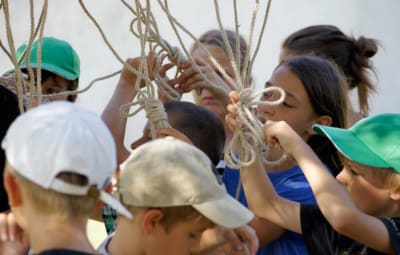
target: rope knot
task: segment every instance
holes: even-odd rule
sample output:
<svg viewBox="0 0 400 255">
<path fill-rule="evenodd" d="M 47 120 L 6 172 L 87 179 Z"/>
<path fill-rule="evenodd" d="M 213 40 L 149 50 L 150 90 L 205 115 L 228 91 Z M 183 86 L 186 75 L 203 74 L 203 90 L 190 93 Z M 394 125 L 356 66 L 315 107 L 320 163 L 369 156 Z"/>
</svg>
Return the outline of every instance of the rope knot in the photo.
<svg viewBox="0 0 400 255">
<path fill-rule="evenodd" d="M 146 114 L 147 119 L 153 124 L 156 129 L 158 128 L 162 128 L 169 127 L 168 122 L 168 117 L 163 105 L 161 101 L 155 98 L 148 98 L 144 103 L 143 107 L 144 107 Z"/>
<path fill-rule="evenodd" d="M 252 90 L 249 88 L 245 88 L 239 92 L 239 99 L 241 103 L 245 106 L 249 106 L 252 102 L 253 98 L 252 94 Z"/>
</svg>

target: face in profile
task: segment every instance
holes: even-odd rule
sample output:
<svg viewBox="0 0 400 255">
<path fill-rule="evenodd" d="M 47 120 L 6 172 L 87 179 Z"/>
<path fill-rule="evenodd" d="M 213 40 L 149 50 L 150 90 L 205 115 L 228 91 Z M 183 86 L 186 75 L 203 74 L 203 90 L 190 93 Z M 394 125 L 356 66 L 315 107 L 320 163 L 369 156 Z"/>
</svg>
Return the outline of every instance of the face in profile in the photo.
<svg viewBox="0 0 400 255">
<path fill-rule="evenodd" d="M 275 70 L 270 79 L 266 83 L 265 87 L 276 86 L 282 88 L 286 94 L 285 100 L 281 104 L 274 106 L 269 106 L 261 104 L 259 105 L 257 110 L 260 121 L 265 122 L 266 120 L 279 121 L 285 121 L 301 136 L 306 140 L 310 135 L 311 126 L 315 123 L 317 116 L 313 109 L 308 95 L 302 82 L 297 75 L 290 70 L 287 66 L 281 65 Z M 273 101 L 278 99 L 280 95 L 278 92 L 266 92 L 261 98 L 262 101 Z"/>
</svg>

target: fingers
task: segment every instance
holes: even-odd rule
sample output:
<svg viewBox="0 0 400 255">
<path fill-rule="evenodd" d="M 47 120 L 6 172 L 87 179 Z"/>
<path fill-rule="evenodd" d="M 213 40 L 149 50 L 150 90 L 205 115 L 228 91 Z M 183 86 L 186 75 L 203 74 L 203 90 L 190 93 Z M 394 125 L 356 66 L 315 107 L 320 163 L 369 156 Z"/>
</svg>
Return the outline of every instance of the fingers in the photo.
<svg viewBox="0 0 400 255">
<path fill-rule="evenodd" d="M 259 241 L 256 234 L 255 230 L 251 227 L 247 225 L 245 225 L 243 226 L 235 229 L 236 236 L 237 234 L 241 240 L 245 242 L 249 249 L 251 255 L 256 253 L 259 246 Z"/>
<path fill-rule="evenodd" d="M 158 72 L 161 77 L 166 77 L 166 75 L 167 71 L 171 69 L 171 68 L 175 66 L 175 64 L 173 63 L 168 63 L 166 64 L 161 66 L 159 70 L 159 72 Z"/>
<path fill-rule="evenodd" d="M 225 232 L 225 239 L 227 240 L 234 251 L 242 251 L 243 249 L 242 241 L 239 237 L 235 232 L 235 231 L 230 229 Z"/>
<path fill-rule="evenodd" d="M 13 214 L 11 213 L 1 213 L 0 216 L 0 235 L 1 241 L 5 242 L 6 241 L 14 241 L 18 239 L 19 241 L 21 238 L 21 230 L 18 225 L 17 225 Z"/>
<path fill-rule="evenodd" d="M 235 103 L 239 102 L 240 98 L 239 93 L 236 91 L 231 91 L 229 94 L 230 97 L 232 102 L 232 103 L 236 104 Z"/>
</svg>

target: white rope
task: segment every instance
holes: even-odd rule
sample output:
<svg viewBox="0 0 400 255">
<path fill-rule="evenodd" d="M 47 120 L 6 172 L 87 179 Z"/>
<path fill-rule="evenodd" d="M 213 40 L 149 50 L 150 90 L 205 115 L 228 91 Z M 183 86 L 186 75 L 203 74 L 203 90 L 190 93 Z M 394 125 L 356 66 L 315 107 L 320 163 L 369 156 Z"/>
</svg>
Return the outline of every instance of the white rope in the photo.
<svg viewBox="0 0 400 255">
<path fill-rule="evenodd" d="M 257 14 L 259 6 L 259 1 L 255 2 L 250 27 L 249 37 L 247 43 L 249 48 L 244 57 L 244 68 L 239 75 L 237 62 L 241 60 L 232 61 L 237 64 L 232 64 L 235 71 L 236 80 L 237 80 L 235 89 L 239 92 L 239 102 L 237 103 L 238 119 L 244 127 L 235 131 L 230 142 L 225 151 L 225 160 L 227 165 L 232 168 L 238 169 L 244 166 L 248 166 L 254 162 L 257 154 L 263 151 L 269 151 L 265 144 L 264 137 L 261 124 L 251 110 L 253 106 L 261 104 L 268 105 L 276 105 L 282 103 L 285 97 L 285 91 L 278 87 L 269 87 L 253 95 L 251 93 L 251 89 L 247 88 L 245 83 L 248 74 L 247 70 L 250 62 L 254 61 L 262 38 L 263 32 L 265 28 L 271 1 L 268 2 L 262 26 L 262 30 L 258 39 L 256 51 L 250 61 L 250 51 Z M 220 15 L 218 1 L 214 0 L 216 15 L 217 19 L 230 60 L 234 60 L 234 55 L 226 34 L 224 31 Z M 258 95 L 271 91 L 275 91 L 279 92 L 280 98 L 275 101 L 261 101 L 255 102 L 254 100 Z M 270 166 L 282 164 L 287 158 L 285 153 L 281 158 L 276 161 L 270 161 L 267 159 L 268 155 L 263 158 L 264 163 Z M 239 42 L 238 23 L 236 1 L 234 1 L 235 21 L 236 29 L 235 27 L 236 41 Z"/>
</svg>

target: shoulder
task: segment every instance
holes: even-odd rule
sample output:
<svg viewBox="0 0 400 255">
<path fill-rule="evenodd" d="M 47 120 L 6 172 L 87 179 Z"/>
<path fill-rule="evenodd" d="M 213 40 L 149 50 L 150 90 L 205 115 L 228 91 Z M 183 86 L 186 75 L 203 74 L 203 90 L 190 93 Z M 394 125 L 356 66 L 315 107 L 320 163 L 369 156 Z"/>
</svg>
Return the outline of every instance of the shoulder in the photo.
<svg viewBox="0 0 400 255">
<path fill-rule="evenodd" d="M 105 239 L 99 246 L 97 249 L 98 254 L 103 255 L 109 255 L 109 253 L 107 249 L 108 245 L 109 244 L 111 240 L 114 235 L 115 232 L 114 232 L 110 234 L 105 238 Z"/>
<path fill-rule="evenodd" d="M 394 218 L 381 218 L 381 220 L 384 224 L 386 228 L 388 231 L 390 237 L 391 243 L 393 247 L 396 252 L 396 254 L 400 254 L 400 217 L 396 217 Z"/>
</svg>

